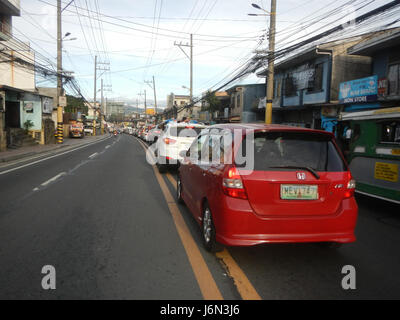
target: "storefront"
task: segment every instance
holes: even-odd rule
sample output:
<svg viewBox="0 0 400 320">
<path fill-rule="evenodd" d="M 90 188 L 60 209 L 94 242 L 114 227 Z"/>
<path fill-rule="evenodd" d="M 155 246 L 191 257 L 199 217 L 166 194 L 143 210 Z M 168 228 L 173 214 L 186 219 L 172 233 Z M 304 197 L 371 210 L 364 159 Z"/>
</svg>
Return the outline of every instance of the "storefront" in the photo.
<svg viewBox="0 0 400 320">
<path fill-rule="evenodd" d="M 45 139 L 55 134 L 47 123 L 51 120 L 52 106 L 53 102 L 51 97 L 36 94 L 36 93 L 7 86 L 1 85 L 0 88 L 1 103 L 0 112 L 0 151 L 4 151 L 8 147 L 17 147 L 21 145 L 23 140 L 27 133 L 40 144 L 51 143 L 51 139 Z"/>
</svg>

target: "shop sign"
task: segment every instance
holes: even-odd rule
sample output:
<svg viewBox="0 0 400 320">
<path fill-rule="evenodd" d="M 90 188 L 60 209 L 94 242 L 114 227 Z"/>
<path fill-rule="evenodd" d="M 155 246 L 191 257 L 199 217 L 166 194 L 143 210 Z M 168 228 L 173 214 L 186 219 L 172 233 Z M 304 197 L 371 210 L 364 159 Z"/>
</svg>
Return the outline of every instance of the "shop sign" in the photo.
<svg viewBox="0 0 400 320">
<path fill-rule="evenodd" d="M 344 82 L 340 84 L 339 95 L 339 102 L 343 104 L 352 103 L 364 103 L 378 100 L 377 99 L 378 93 L 378 76 L 372 76 L 368 77 L 351 81 Z"/>
</svg>

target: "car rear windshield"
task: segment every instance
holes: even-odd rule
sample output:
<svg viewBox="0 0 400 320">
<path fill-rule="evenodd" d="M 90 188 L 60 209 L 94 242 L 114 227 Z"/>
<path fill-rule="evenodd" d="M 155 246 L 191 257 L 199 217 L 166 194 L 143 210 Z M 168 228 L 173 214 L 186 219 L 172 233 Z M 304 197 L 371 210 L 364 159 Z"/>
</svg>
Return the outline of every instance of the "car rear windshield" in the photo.
<svg viewBox="0 0 400 320">
<path fill-rule="evenodd" d="M 242 154 L 244 159 L 253 155 L 254 163 L 254 170 L 259 171 L 281 170 L 299 168 L 310 168 L 317 171 L 334 172 L 342 172 L 347 170 L 346 166 L 338 152 L 329 135 L 309 132 L 271 132 L 267 133 L 255 133 L 254 137 L 246 136 L 242 143 Z M 246 162 L 237 165 L 241 167 L 249 163 L 247 159 Z M 246 152 L 247 148 L 251 152 Z"/>
<path fill-rule="evenodd" d="M 172 136 L 179 137 L 195 137 L 205 128 L 201 127 L 185 126 L 187 127 L 171 127 L 170 130 L 169 134 Z"/>
</svg>

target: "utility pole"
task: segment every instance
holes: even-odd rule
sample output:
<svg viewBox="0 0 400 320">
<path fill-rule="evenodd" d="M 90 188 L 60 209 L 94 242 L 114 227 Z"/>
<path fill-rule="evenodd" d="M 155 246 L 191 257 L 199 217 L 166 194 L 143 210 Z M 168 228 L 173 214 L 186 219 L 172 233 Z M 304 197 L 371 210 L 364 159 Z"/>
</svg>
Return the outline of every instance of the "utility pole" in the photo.
<svg viewBox="0 0 400 320">
<path fill-rule="evenodd" d="M 190 61 L 190 104 L 192 104 L 193 100 L 193 36 L 194 35 L 190 34 L 190 43 L 188 44 L 189 43 L 183 44 L 181 41 L 180 43 L 174 42 L 174 45 L 178 46 L 181 50 L 186 56 Z M 184 47 L 190 47 L 190 51 L 189 55 L 181 48 Z"/>
<path fill-rule="evenodd" d="M 94 107 L 94 111 L 93 128 L 93 134 L 95 137 L 96 133 L 96 118 L 97 114 L 96 111 L 99 112 L 101 124 L 101 126 L 103 126 L 102 115 L 102 110 L 99 108 L 97 108 L 96 96 L 97 92 L 97 71 L 99 70 L 104 71 L 108 71 L 111 69 L 105 67 L 103 68 L 97 66 L 100 65 L 109 65 L 109 63 L 101 62 L 97 62 L 97 56 L 95 56 L 94 71 L 94 104 L 93 102 Z M 102 134 L 103 134 L 104 129 L 101 130 Z M 101 102 L 101 106 L 103 106 L 103 102 Z"/>
<path fill-rule="evenodd" d="M 96 134 L 96 106 L 97 108 L 96 100 L 96 96 L 97 90 L 96 86 L 97 78 L 97 55 L 95 56 L 94 71 L 94 95 L 93 106 L 94 110 L 93 115 L 94 115 L 93 122 L 93 131 L 92 135 L 95 136 Z"/>
<path fill-rule="evenodd" d="M 276 0 L 271 0 L 271 10 L 269 14 L 270 16 L 269 41 L 268 63 L 267 80 L 266 100 L 265 121 L 266 124 L 272 124 L 272 105 L 273 99 L 274 77 L 274 72 L 275 46 L 276 10 Z"/>
<path fill-rule="evenodd" d="M 153 74 L 153 86 L 154 96 L 155 112 L 157 115 L 157 103 L 156 92 L 155 79 Z"/>
<path fill-rule="evenodd" d="M 193 100 L 193 36 L 194 35 L 190 34 L 190 104 L 192 104 Z"/>
<path fill-rule="evenodd" d="M 105 134 L 104 133 L 104 126 L 103 122 L 104 116 L 104 104 L 103 87 L 103 79 L 101 79 L 101 107 L 100 112 L 101 118 L 100 116 L 101 126 L 101 135 Z"/>
<path fill-rule="evenodd" d="M 62 30 L 61 11 L 62 13 L 61 6 L 61 0 L 57 0 L 57 136 L 56 134 L 58 144 L 63 144 L 63 108 L 60 104 L 60 98 L 62 95 L 62 37 Z"/>
<path fill-rule="evenodd" d="M 146 85 L 147 83 L 152 90 L 153 88 L 154 97 L 154 101 L 155 113 L 157 113 L 157 101 L 156 94 L 155 79 L 153 74 L 152 78 L 152 82 L 150 81 L 145 81 Z"/>
<path fill-rule="evenodd" d="M 146 90 L 144 90 L 144 94 L 145 100 L 144 99 L 145 113 L 145 117 L 147 123 L 147 103 L 146 94 Z"/>
<path fill-rule="evenodd" d="M 140 92 L 141 93 L 137 94 L 141 96 L 144 95 L 144 99 L 145 115 L 145 121 L 147 125 L 147 103 L 146 90 L 144 90 L 144 94 Z"/>
</svg>

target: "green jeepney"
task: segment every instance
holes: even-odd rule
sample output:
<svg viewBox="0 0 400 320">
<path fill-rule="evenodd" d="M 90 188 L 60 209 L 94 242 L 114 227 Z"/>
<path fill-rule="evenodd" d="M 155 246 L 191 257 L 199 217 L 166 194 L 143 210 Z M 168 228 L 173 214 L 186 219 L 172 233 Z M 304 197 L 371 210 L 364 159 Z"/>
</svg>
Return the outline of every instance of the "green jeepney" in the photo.
<svg viewBox="0 0 400 320">
<path fill-rule="evenodd" d="M 358 112 L 344 113 L 341 114 L 341 123 L 346 125 L 350 131 L 347 131 L 347 152 L 345 152 L 352 173 L 357 183 L 356 191 L 359 193 L 382 199 L 400 204 L 400 184 L 399 177 L 400 155 L 400 107 L 386 108 Z"/>
</svg>

